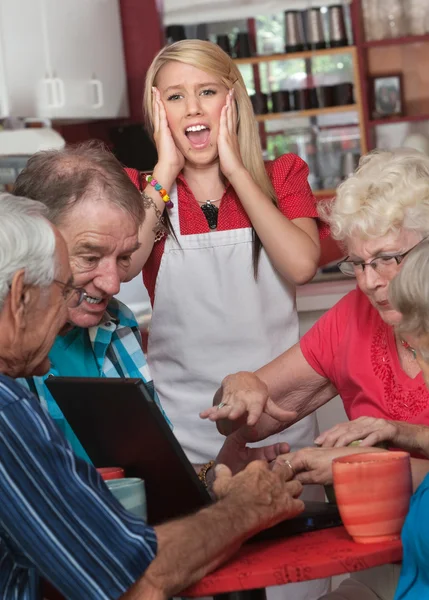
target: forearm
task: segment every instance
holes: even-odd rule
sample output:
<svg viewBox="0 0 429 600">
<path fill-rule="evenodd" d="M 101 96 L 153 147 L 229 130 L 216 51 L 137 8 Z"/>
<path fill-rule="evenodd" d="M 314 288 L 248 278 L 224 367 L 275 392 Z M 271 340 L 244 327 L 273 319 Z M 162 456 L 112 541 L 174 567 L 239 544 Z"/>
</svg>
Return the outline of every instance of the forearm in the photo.
<svg viewBox="0 0 429 600">
<path fill-rule="evenodd" d="M 418 452 L 428 457 L 429 457 L 429 427 L 420 425 L 412 424 L 404 422 L 394 422 L 396 426 L 396 433 L 392 442 L 398 447 L 413 452 Z"/>
<path fill-rule="evenodd" d="M 131 280 L 140 273 L 151 253 L 155 240 L 155 234 L 154 229 L 159 222 L 159 218 L 153 204 L 145 209 L 145 219 L 139 230 L 139 236 L 140 248 L 133 254 L 131 265 L 127 275 L 127 281 Z M 157 164 L 153 172 L 153 176 L 167 192 L 169 194 L 175 181 L 174 173 L 165 165 L 161 164 Z M 144 192 L 154 204 L 161 215 L 162 215 L 165 209 L 165 204 L 159 192 L 150 185 L 146 185 Z"/>
<path fill-rule="evenodd" d="M 151 591 L 152 595 L 141 595 L 146 599 L 167 598 L 196 582 L 226 559 L 238 549 L 254 525 L 255 518 L 249 510 L 243 511 L 241 506 L 232 507 L 228 501 L 221 501 L 192 516 L 160 526 L 155 527 L 158 541 L 158 549 L 157 556 L 148 569 L 136 589 L 138 591 L 144 590 Z"/>
<path fill-rule="evenodd" d="M 255 371 L 255 375 L 267 385 L 270 398 L 284 409 L 298 412 L 297 421 L 312 412 L 333 398 L 337 393 L 335 386 L 327 379 L 319 375 L 307 362 L 301 350 L 299 342 L 291 348 L 269 363 Z"/>
<path fill-rule="evenodd" d="M 268 255 L 276 268 L 283 277 L 295 284 L 302 284 L 312 278 L 316 271 L 320 254 L 320 247 L 318 243 L 285 216 L 281 212 L 263 192 L 250 175 L 246 169 L 240 169 L 232 176 L 230 180 L 245 210 Z"/>
</svg>

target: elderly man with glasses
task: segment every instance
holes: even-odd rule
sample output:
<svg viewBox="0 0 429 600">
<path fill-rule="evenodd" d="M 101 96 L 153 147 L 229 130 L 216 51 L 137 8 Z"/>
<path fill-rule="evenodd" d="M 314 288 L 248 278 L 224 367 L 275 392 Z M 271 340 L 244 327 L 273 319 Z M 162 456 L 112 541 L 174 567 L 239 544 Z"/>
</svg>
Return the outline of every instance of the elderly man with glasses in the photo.
<svg viewBox="0 0 429 600">
<path fill-rule="evenodd" d="M 36 396 L 16 381 L 17 377 L 42 376 L 50 367 L 48 352 L 58 333 L 67 327 L 68 311 L 77 309 L 84 296 L 82 289 L 74 287 L 66 243 L 58 230 L 44 218 L 46 210 L 40 203 L 4 194 L 0 198 L 0 573 L 0 596 L 2 600 L 18 598 L 41 600 L 39 576 L 44 576 L 69 600 L 103 600 L 121 598 L 128 600 L 163 600 L 197 580 L 239 548 L 242 542 L 259 530 L 299 513 L 304 505 L 297 497 L 301 490 L 300 482 L 286 482 L 292 473 L 285 464 L 270 471 L 265 463 L 258 460 L 234 477 L 226 466 L 218 465 L 214 489 L 221 500 L 191 516 L 152 528 L 142 520 L 127 512 L 111 494 L 95 469 L 85 461 L 77 457 Z"/>
</svg>

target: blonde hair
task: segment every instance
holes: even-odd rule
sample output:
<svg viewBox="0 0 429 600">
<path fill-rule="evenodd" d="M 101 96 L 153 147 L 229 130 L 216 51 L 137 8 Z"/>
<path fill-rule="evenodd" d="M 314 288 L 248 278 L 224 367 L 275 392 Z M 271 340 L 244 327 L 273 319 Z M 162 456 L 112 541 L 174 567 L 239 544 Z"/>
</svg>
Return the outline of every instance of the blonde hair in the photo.
<svg viewBox="0 0 429 600">
<path fill-rule="evenodd" d="M 420 336 L 429 334 L 429 240 L 423 240 L 405 259 L 398 274 L 391 282 L 389 286 L 389 298 L 393 307 L 401 313 L 402 317 L 400 324 L 397 328 L 398 332 L 407 333 L 413 335 Z"/>
<path fill-rule="evenodd" d="M 235 100 L 237 105 L 238 121 L 237 132 L 241 155 L 244 165 L 255 181 L 277 207 L 277 199 L 273 186 L 265 168 L 259 135 L 255 121 L 252 105 L 245 86 L 241 73 L 230 57 L 217 45 L 211 42 L 194 39 L 179 41 L 163 48 L 154 59 L 146 75 L 143 108 L 147 130 L 153 137 L 152 87 L 156 85 L 157 77 L 163 66 L 172 61 L 187 64 L 213 75 L 218 78 L 227 89 L 234 89 Z M 254 269 L 256 274 L 261 245 L 255 231 L 253 259 Z"/>
<path fill-rule="evenodd" d="M 404 148 L 390 151 L 377 150 L 362 157 L 356 171 L 338 187 L 336 198 L 329 203 L 319 204 L 319 216 L 330 225 L 332 236 L 337 240 L 344 242 L 352 236 L 356 235 L 365 239 L 381 237 L 389 233 L 405 229 L 416 231 L 424 235 L 429 233 L 429 157 L 418 151 Z"/>
</svg>

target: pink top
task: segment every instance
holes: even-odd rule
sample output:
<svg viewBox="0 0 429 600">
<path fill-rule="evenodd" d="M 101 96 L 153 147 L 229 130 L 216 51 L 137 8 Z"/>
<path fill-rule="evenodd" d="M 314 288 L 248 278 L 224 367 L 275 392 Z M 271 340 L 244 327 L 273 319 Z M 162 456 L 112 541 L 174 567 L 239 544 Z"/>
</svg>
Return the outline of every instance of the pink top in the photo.
<svg viewBox="0 0 429 600">
<path fill-rule="evenodd" d="M 357 289 L 348 294 L 323 316 L 301 339 L 300 346 L 306 360 L 317 373 L 329 379 L 335 386 L 343 401 L 345 410 L 349 419 L 355 419 L 361 416 L 369 416 L 404 421 L 417 424 L 429 425 L 429 393 L 425 386 L 421 372 L 413 379 L 404 372 L 400 364 L 392 328 L 383 322 L 377 311 L 361 291 Z"/>
</svg>

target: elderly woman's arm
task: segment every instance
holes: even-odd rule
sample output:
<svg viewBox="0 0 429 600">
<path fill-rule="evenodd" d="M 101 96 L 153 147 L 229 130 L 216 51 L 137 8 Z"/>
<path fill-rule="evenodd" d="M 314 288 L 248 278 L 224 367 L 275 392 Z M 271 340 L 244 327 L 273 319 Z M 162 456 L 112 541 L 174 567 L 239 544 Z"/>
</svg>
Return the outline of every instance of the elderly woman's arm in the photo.
<svg viewBox="0 0 429 600">
<path fill-rule="evenodd" d="M 335 396 L 337 392 L 332 383 L 320 375 L 308 364 L 298 343 L 277 358 L 254 373 L 242 372 L 227 376 L 215 396 L 213 407 L 201 413 L 201 417 L 216 421 L 220 432 L 227 435 L 239 427 L 247 425 L 247 440 L 259 440 L 284 429 L 312 412 Z M 224 404 L 218 409 L 220 403 Z"/>
</svg>

